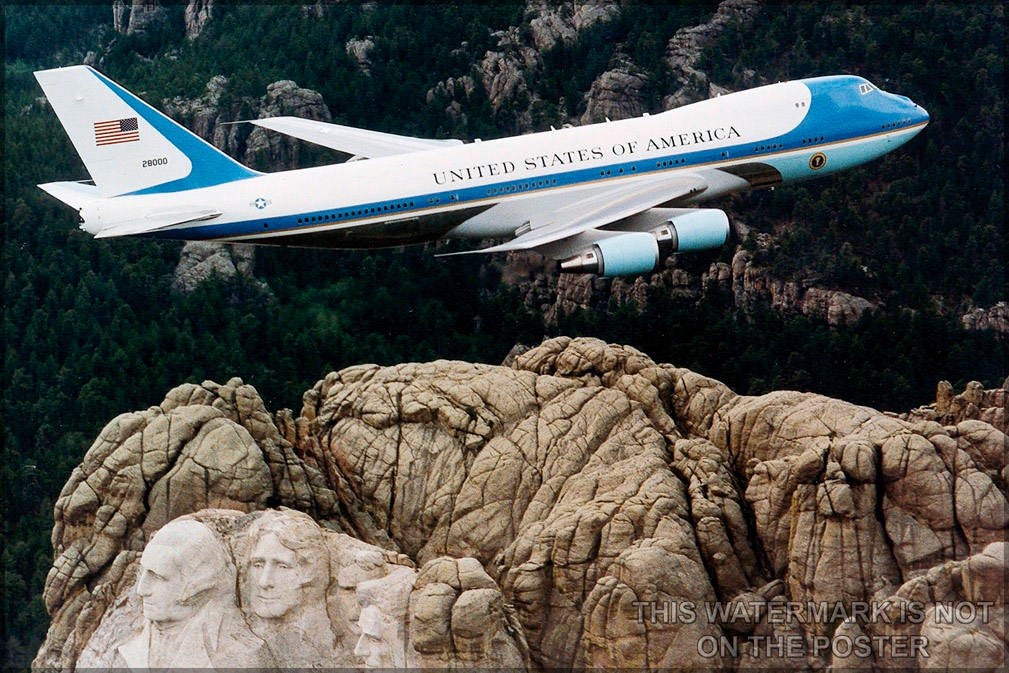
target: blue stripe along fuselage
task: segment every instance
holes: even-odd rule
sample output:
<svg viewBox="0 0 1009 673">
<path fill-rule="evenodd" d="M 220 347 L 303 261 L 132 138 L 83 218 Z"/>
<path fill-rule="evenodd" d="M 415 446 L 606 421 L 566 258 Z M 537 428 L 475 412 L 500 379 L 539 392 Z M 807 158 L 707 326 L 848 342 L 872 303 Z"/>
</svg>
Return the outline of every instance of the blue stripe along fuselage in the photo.
<svg viewBox="0 0 1009 673">
<path fill-rule="evenodd" d="M 173 229 L 146 234 L 151 237 L 189 240 L 196 239 L 225 239 L 254 235 L 257 242 L 269 242 L 269 238 L 256 235 L 296 234 L 334 225 L 385 221 L 391 216 L 422 216 L 425 211 L 450 205 L 464 206 L 492 202 L 502 195 L 539 192 L 576 185 L 669 171 L 721 165 L 725 166 L 756 161 L 776 166 L 785 179 L 793 180 L 825 174 L 867 161 L 885 152 L 886 134 L 923 125 L 928 121 L 927 113 L 905 97 L 883 92 L 858 76 L 830 76 L 801 80 L 811 92 L 808 113 L 796 127 L 778 136 L 714 149 L 672 153 L 589 168 L 564 171 L 535 178 L 515 179 L 477 186 L 431 192 L 344 207 L 225 223 Z M 808 169 L 808 154 L 789 158 L 783 154 L 807 150 L 811 153 L 822 147 L 862 140 L 859 146 L 841 152 L 821 170 Z"/>
</svg>

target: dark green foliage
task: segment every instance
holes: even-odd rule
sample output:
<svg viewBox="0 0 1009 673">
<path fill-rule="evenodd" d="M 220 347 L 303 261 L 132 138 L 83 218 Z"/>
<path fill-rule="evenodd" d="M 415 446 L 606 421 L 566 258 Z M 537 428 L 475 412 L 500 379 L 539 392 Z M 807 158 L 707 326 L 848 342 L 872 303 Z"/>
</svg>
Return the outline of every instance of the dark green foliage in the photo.
<svg viewBox="0 0 1009 673">
<path fill-rule="evenodd" d="M 854 326 L 833 328 L 818 320 L 800 316 L 786 316 L 765 307 L 745 316 L 732 310 L 732 301 L 727 292 L 711 286 L 700 304 L 652 291 L 646 310 L 639 311 L 627 305 L 615 306 L 601 316 L 582 313 L 562 317 L 557 332 L 574 336 L 606 334 L 609 340 L 634 346 L 660 362 L 670 362 L 721 380 L 741 394 L 761 394 L 778 389 L 811 391 L 882 409 L 902 411 L 932 400 L 937 380 L 952 380 L 959 391 L 970 380 L 986 381 L 991 386 L 999 385 L 1007 366 L 1005 344 L 987 334 L 963 332 L 956 319 L 925 311 L 869 312 Z"/>
<path fill-rule="evenodd" d="M 16 61 L 35 63 L 50 61 L 55 65 L 70 65 L 81 62 L 89 50 L 94 50 L 100 38 L 112 30 L 112 10 L 110 4 L 82 4 L 72 3 L 57 5 L 25 4 L 4 4 L 3 13 L 5 33 L 5 63 L 10 64 Z"/>
<path fill-rule="evenodd" d="M 887 300 L 890 305 L 925 309 L 932 294 L 954 301 L 972 297 L 983 307 L 1006 298 L 1004 232 L 1004 9 L 1001 4 L 873 4 L 865 5 L 797 3 L 763 10 L 749 29 L 726 31 L 717 49 L 709 51 L 701 66 L 716 82 L 746 87 L 745 68 L 757 69 L 764 82 L 845 72 L 859 74 L 881 87 L 910 97 L 928 110 L 932 121 L 923 134 L 900 150 L 862 168 L 819 181 L 746 196 L 739 209 L 750 223 L 779 235 L 774 247 L 763 259 L 782 276 L 799 278 L 816 268 L 820 283 Z"/>
<path fill-rule="evenodd" d="M 85 171 L 30 74 L 33 69 L 80 62 L 88 51 L 104 54 L 103 71 L 156 105 L 171 96 L 198 97 L 213 74 L 230 78 L 226 96 L 260 98 L 270 82 L 286 78 L 322 93 L 337 122 L 420 136 L 495 137 L 515 132 L 516 109 L 493 111 L 479 81 L 460 118 L 445 114 L 446 99 L 426 95 L 439 81 L 467 74 L 498 41 L 495 31 L 524 23 L 525 4 L 332 4 L 318 17 L 308 3 L 252 6 L 217 3 L 202 35 L 192 42 L 182 36 L 182 6 L 168 2 L 164 20 L 142 36 L 113 36 L 110 5 L 5 6 L 4 271 L 4 343 L 2 492 L 4 496 L 3 611 L 4 666 L 25 668 L 49 625 L 39 595 L 53 555 L 48 539 L 54 500 L 100 428 L 118 413 L 157 404 L 175 384 L 240 376 L 258 388 L 270 409 L 299 406 L 302 392 L 329 371 L 362 362 L 382 363 L 450 358 L 498 363 L 515 342 L 538 344 L 545 327 L 493 268 L 474 257 L 434 259 L 432 247 L 356 252 L 258 249 L 256 275 L 270 287 L 212 282 L 184 297 L 169 286 L 181 245 L 139 240 L 96 241 L 76 229 L 75 214 L 34 187 L 40 182 L 86 178 Z M 1006 370 L 1006 342 L 991 334 L 961 331 L 956 313 L 969 298 L 982 307 L 1006 299 L 1003 172 L 1004 18 L 1001 4 L 765 4 L 751 28 L 728 31 L 700 66 L 717 83 L 735 88 L 812 75 L 852 71 L 919 102 L 933 114 L 930 128 L 901 150 L 858 170 L 811 183 L 738 197 L 725 202 L 755 232 L 773 232 L 777 242 L 764 252 L 753 234 L 742 244 L 781 277 L 808 280 L 879 300 L 884 308 L 846 329 L 763 310 L 743 316 L 723 291 L 712 287 L 698 304 L 653 292 L 646 310 L 614 303 L 606 311 L 563 316 L 553 333 L 590 335 L 635 346 L 660 361 L 691 367 L 748 394 L 784 387 L 808 390 L 897 411 L 930 401 L 938 379 L 999 385 Z M 681 27 L 708 20 L 717 2 L 670 5 L 622 2 L 620 19 L 588 29 L 578 42 L 557 45 L 543 55 L 545 65 L 528 83 L 538 128 L 584 112 L 583 94 L 620 53 L 647 76 L 646 104 L 658 112 L 663 96 L 679 87 L 665 62 L 667 40 Z M 369 76 L 346 53 L 348 39 L 373 39 Z M 732 257 L 729 248 L 681 260 L 695 274 Z M 300 157 L 309 164 L 329 158 L 307 147 Z"/>
</svg>

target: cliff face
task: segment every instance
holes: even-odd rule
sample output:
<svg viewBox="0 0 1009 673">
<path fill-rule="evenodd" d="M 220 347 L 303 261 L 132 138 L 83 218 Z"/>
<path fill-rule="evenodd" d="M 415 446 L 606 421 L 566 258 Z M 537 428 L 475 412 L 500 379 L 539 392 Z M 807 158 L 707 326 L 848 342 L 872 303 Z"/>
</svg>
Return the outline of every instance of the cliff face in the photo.
<svg viewBox="0 0 1009 673">
<path fill-rule="evenodd" d="M 611 298 L 619 302 L 631 302 L 644 310 L 653 292 L 700 301 L 708 284 L 716 284 L 730 293 L 735 307 L 748 313 L 763 305 L 785 314 L 798 314 L 823 319 L 832 326 L 856 324 L 864 312 L 879 308 L 880 303 L 836 289 L 775 277 L 772 269 L 754 264 L 751 253 L 737 246 L 731 264 L 717 262 L 701 273 L 692 273 L 682 266 L 676 256 L 666 260 L 664 267 L 651 274 L 634 277 L 605 279 L 589 275 L 557 274 L 551 262 L 525 253 L 511 253 L 503 264 L 502 277 L 523 292 L 527 306 L 543 316 L 546 325 L 555 325 L 560 315 L 581 310 L 604 311 Z M 737 232 L 745 228 L 730 220 L 732 226 Z"/>
<path fill-rule="evenodd" d="M 817 395 L 785 391 L 749 398 L 697 373 L 656 362 L 632 349 L 589 339 L 558 338 L 514 356 L 509 367 L 442 361 L 386 367 L 363 365 L 332 373 L 305 393 L 300 413 L 268 411 L 254 389 L 239 380 L 178 386 L 158 407 L 119 416 L 106 426 L 66 485 L 55 507 L 54 560 L 44 595 L 53 623 L 34 668 L 107 665 L 160 625 L 138 577 L 169 553 L 164 542 L 176 528 L 209 530 L 187 563 L 199 568 L 216 554 L 226 570 L 221 608 L 199 612 L 200 624 L 222 625 L 237 608 L 249 624 L 206 646 L 209 661 L 227 661 L 234 641 L 280 665 L 474 665 L 518 667 L 746 668 L 782 659 L 767 643 L 788 644 L 788 663 L 798 671 L 857 665 L 873 670 L 895 665 L 894 646 L 917 647 L 898 664 L 993 668 L 1004 663 L 1004 588 L 1008 466 L 1004 430 L 978 419 L 906 420 Z M 315 544 L 294 587 L 307 597 L 286 614 L 321 627 L 298 630 L 267 605 L 263 542 L 273 530 L 275 555 Z M 945 620 L 945 605 L 957 605 L 961 619 Z M 357 649 L 376 628 L 375 649 Z M 312 565 L 324 550 L 330 564 Z M 784 620 L 786 608 L 803 612 Z"/>
<path fill-rule="evenodd" d="M 129 6 L 122 0 L 113 0 L 113 26 L 116 32 L 129 35 L 143 32 L 165 20 L 165 7 L 157 0 L 132 0 Z M 205 25 L 213 16 L 214 0 L 188 0 L 184 12 L 185 35 L 189 39 L 194 39 L 199 36 Z"/>
</svg>

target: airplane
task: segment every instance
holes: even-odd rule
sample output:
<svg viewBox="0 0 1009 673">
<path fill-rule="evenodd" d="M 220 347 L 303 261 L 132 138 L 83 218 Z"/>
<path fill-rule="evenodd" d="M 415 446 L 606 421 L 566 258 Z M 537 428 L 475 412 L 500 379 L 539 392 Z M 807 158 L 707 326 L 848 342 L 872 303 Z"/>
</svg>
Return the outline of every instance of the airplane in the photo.
<svg viewBox="0 0 1009 673">
<path fill-rule="evenodd" d="M 40 189 L 79 211 L 80 228 L 100 239 L 127 236 L 347 249 L 398 246 L 442 239 L 496 239 L 503 242 L 462 254 L 532 250 L 559 262 L 559 270 L 611 277 L 654 272 L 669 254 L 722 247 L 731 230 L 725 211 L 696 205 L 729 194 L 827 175 L 870 161 L 906 143 L 929 123 L 929 113 L 907 97 L 885 92 L 859 76 L 834 75 L 783 82 L 722 95 L 657 114 L 484 141 L 415 138 L 292 117 L 249 120 L 253 124 L 352 155 L 349 161 L 324 166 L 263 174 L 244 166 L 89 66 L 77 65 L 34 73 L 92 179 L 41 184 Z"/>
</svg>

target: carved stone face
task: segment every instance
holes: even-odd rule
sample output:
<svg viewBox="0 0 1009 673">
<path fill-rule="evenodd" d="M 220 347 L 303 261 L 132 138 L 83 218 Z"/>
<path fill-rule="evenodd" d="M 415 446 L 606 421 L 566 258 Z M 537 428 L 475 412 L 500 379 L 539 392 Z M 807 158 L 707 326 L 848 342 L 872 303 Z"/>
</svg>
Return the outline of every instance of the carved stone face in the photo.
<svg viewBox="0 0 1009 673">
<path fill-rule="evenodd" d="M 392 653 L 393 643 L 387 643 L 385 637 L 385 626 L 381 611 L 375 606 L 367 606 L 361 610 L 358 623 L 361 631 L 354 653 L 361 663 L 368 668 L 383 668 L 394 666 Z"/>
<path fill-rule="evenodd" d="M 282 545 L 275 534 L 269 533 L 260 538 L 253 551 L 250 559 L 251 605 L 254 613 L 261 618 L 274 619 L 285 616 L 292 610 L 302 604 L 303 594 L 302 587 L 310 581 L 304 568 L 299 564 L 295 552 Z"/>
<path fill-rule="evenodd" d="M 137 594 L 141 597 L 145 619 L 161 624 L 169 624 L 187 619 L 197 612 L 198 606 L 187 604 L 188 592 L 188 583 L 181 569 L 179 553 L 175 548 L 162 545 L 148 545 L 141 556 L 140 565 L 140 574 L 136 587 Z"/>
</svg>

